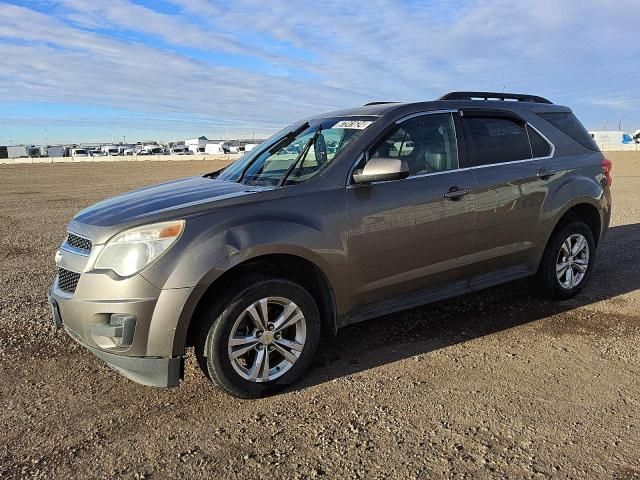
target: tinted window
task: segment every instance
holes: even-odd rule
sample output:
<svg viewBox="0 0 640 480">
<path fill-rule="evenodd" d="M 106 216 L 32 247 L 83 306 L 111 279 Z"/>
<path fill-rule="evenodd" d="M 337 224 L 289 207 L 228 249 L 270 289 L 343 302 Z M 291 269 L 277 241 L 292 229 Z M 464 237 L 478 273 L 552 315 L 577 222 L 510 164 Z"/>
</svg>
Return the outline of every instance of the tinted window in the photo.
<svg viewBox="0 0 640 480">
<path fill-rule="evenodd" d="M 538 113 L 538 115 L 547 121 L 580 144 L 591 150 L 597 151 L 599 150 L 592 137 L 573 113 L 559 112 L 555 112 L 553 113 Z"/>
<path fill-rule="evenodd" d="M 549 156 L 551 152 L 551 147 L 547 141 L 531 127 L 527 126 L 527 130 L 529 137 L 533 158 L 537 158 Z"/>
<path fill-rule="evenodd" d="M 463 117 L 471 138 L 475 156 L 475 165 L 483 165 L 523 160 L 531 158 L 531 152 L 528 135 L 524 125 L 511 119 L 494 117 Z"/>
<path fill-rule="evenodd" d="M 458 156 L 455 133 L 455 128 L 451 114 L 434 114 L 416 117 L 405 121 L 400 124 L 371 150 L 369 158 L 378 157 L 400 157 L 407 162 L 411 176 L 454 169 L 458 168 Z"/>
</svg>

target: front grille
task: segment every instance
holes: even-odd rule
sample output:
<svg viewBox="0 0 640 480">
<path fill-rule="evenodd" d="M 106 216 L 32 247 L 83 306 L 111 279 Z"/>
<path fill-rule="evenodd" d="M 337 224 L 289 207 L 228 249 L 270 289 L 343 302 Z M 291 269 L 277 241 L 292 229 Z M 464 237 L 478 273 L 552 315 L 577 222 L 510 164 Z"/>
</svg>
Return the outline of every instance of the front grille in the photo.
<svg viewBox="0 0 640 480">
<path fill-rule="evenodd" d="M 90 240 L 70 232 L 68 234 L 66 241 L 67 244 L 72 247 L 86 252 L 90 252 L 92 247 L 92 243 Z"/>
<path fill-rule="evenodd" d="M 58 286 L 62 291 L 73 294 L 75 292 L 78 282 L 80 278 L 80 274 L 63 268 L 58 268 Z"/>
</svg>

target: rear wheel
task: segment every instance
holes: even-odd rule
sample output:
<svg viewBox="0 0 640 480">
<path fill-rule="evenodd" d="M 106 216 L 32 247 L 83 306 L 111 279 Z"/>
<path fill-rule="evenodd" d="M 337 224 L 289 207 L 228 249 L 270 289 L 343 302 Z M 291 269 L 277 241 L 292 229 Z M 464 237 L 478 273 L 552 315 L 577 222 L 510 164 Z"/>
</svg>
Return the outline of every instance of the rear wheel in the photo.
<svg viewBox="0 0 640 480">
<path fill-rule="evenodd" d="M 590 277 L 595 257 L 595 241 L 591 229 L 584 223 L 580 221 L 572 221 L 556 231 L 550 240 L 543 256 L 537 276 L 538 283 L 544 292 L 554 299 L 565 299 L 572 298 L 580 292 Z"/>
<path fill-rule="evenodd" d="M 283 279 L 263 279 L 243 288 L 240 284 L 211 308 L 202 326 L 196 351 L 200 365 L 211 380 L 233 395 L 244 398 L 253 398 L 274 392 L 294 382 L 309 365 L 316 351 L 320 335 L 320 320 L 317 307 L 311 295 L 300 285 Z"/>
</svg>

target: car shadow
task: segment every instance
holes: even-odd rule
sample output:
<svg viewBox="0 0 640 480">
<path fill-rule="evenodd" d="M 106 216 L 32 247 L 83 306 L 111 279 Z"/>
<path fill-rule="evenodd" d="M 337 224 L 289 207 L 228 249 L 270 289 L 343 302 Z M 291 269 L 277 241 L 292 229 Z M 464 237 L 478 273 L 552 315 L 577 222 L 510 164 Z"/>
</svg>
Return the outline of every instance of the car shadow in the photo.
<svg viewBox="0 0 640 480">
<path fill-rule="evenodd" d="M 598 249 L 595 267 L 589 283 L 576 298 L 565 301 L 552 301 L 537 294 L 529 280 L 521 280 L 496 287 L 348 326 L 338 331 L 337 336 L 323 338 L 314 362 L 305 376 L 288 390 L 298 390 L 411 357 L 529 323 L 640 289 L 640 224 L 630 224 L 610 228 Z"/>
</svg>

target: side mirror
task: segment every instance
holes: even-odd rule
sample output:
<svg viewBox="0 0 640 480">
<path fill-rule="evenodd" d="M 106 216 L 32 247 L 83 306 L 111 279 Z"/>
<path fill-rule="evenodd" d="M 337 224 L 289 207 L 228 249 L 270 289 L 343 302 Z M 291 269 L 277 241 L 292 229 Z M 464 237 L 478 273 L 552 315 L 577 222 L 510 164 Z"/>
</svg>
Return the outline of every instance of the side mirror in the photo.
<svg viewBox="0 0 640 480">
<path fill-rule="evenodd" d="M 406 161 L 398 158 L 388 157 L 377 157 L 369 160 L 366 164 L 364 168 L 356 170 L 353 175 L 354 182 L 358 184 L 363 184 L 372 182 L 396 180 L 402 179 L 408 177 L 410 172 Z"/>
</svg>

